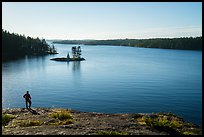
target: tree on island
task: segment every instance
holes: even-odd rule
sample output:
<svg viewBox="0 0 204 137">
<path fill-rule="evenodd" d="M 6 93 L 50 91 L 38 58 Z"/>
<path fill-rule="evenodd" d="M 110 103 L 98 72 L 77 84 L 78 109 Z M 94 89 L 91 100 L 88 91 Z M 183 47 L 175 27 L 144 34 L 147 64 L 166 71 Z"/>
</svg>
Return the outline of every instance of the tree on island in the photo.
<svg viewBox="0 0 204 137">
<path fill-rule="evenodd" d="M 78 47 L 74 46 L 73 48 L 72 46 L 72 52 L 73 58 L 81 58 L 81 47 L 79 45 Z"/>
<path fill-rule="evenodd" d="M 51 44 L 49 51 L 48 49 L 48 53 L 57 53 L 57 51 L 53 43 L 52 42 L 52 46 Z"/>
</svg>

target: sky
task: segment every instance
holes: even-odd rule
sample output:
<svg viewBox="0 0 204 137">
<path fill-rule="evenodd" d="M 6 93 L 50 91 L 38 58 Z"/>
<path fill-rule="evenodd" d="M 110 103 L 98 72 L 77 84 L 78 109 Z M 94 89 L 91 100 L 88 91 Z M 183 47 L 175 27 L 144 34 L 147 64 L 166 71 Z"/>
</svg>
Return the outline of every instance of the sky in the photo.
<svg viewBox="0 0 204 137">
<path fill-rule="evenodd" d="M 202 36 L 202 2 L 2 2 L 2 29 L 9 31 L 11 33 L 16 33 L 34 38 L 57 39 L 72 40 L 95 39 L 99 40 L 102 39 L 137 39 L 160 38 L 196 37 L 198 36 Z"/>
</svg>

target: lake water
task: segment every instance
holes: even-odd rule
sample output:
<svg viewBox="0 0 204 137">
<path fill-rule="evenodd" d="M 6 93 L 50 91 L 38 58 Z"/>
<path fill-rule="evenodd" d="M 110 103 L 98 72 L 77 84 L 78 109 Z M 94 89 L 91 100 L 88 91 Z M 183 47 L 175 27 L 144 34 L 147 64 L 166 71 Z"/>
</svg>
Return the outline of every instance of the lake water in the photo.
<svg viewBox="0 0 204 137">
<path fill-rule="evenodd" d="M 59 53 L 55 55 L 49 55 L 42 57 L 27 57 L 13 61 L 2 63 L 2 108 L 12 108 L 25 107 L 25 103 L 22 97 L 26 90 L 29 90 L 32 97 L 32 107 L 54 107 L 69 108 L 82 111 L 91 112 L 114 113 L 144 113 L 171 112 L 183 117 L 187 121 L 201 125 L 202 121 L 202 51 L 173 50 L 131 47 L 113 46 L 101 46 L 81 45 L 82 51 L 82 56 L 87 60 L 79 62 L 60 62 L 49 60 L 55 57 L 65 57 L 68 51 L 71 52 L 72 44 L 55 44 Z"/>
</svg>

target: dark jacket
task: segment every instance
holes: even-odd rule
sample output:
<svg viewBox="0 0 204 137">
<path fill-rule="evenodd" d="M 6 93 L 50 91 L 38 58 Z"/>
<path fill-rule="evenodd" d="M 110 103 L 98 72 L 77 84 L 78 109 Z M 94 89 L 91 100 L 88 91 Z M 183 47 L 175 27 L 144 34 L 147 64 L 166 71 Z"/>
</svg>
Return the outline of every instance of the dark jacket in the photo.
<svg viewBox="0 0 204 137">
<path fill-rule="evenodd" d="M 26 100 L 30 100 L 31 98 L 30 94 L 27 94 L 27 93 L 23 96 L 25 99 Z"/>
</svg>

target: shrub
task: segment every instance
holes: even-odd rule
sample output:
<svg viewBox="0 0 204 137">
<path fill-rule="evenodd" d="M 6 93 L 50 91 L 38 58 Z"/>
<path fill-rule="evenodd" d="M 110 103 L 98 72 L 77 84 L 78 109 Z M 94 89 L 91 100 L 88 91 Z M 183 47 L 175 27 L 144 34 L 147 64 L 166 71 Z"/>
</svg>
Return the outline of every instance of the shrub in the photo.
<svg viewBox="0 0 204 137">
<path fill-rule="evenodd" d="M 167 116 L 163 115 L 158 115 L 158 117 L 150 118 L 146 118 L 145 121 L 147 125 L 158 130 L 165 131 L 166 131 L 172 134 L 179 134 L 179 131 L 177 129 L 182 125 L 178 122 L 176 118 L 171 118 L 170 120 Z"/>
<path fill-rule="evenodd" d="M 34 126 L 38 126 L 42 125 L 42 122 L 38 120 L 20 120 L 19 123 L 20 123 L 19 126 L 24 127 Z"/>
<path fill-rule="evenodd" d="M 200 129 L 199 131 L 196 127 L 195 129 L 193 124 L 184 122 L 182 118 L 175 115 L 176 114 L 168 113 L 159 113 L 155 115 L 147 115 L 140 117 L 137 118 L 137 122 L 142 125 L 150 126 L 151 128 L 156 129 L 161 131 L 165 131 L 171 134 L 178 135 L 182 134 L 185 135 L 196 135 L 200 134 Z"/>
<path fill-rule="evenodd" d="M 15 116 L 10 114 L 2 114 L 2 125 L 4 126 L 8 124 L 9 122 L 10 121 L 15 118 Z"/>
<path fill-rule="evenodd" d="M 56 112 L 52 113 L 51 112 L 50 117 L 53 118 L 61 120 L 73 119 L 72 115 L 67 111 L 63 110 L 59 112 Z"/>
<path fill-rule="evenodd" d="M 54 118 L 60 120 L 60 121 L 50 123 L 50 125 L 66 125 L 74 123 L 73 122 L 73 118 L 72 113 L 71 115 L 68 111 L 64 110 L 61 110 L 63 111 L 60 111 L 49 114 L 49 117 Z"/>
<path fill-rule="evenodd" d="M 67 120 L 54 122 L 49 123 L 49 125 L 66 125 L 74 123 L 73 122 L 73 120 L 71 119 L 69 119 Z"/>
</svg>

